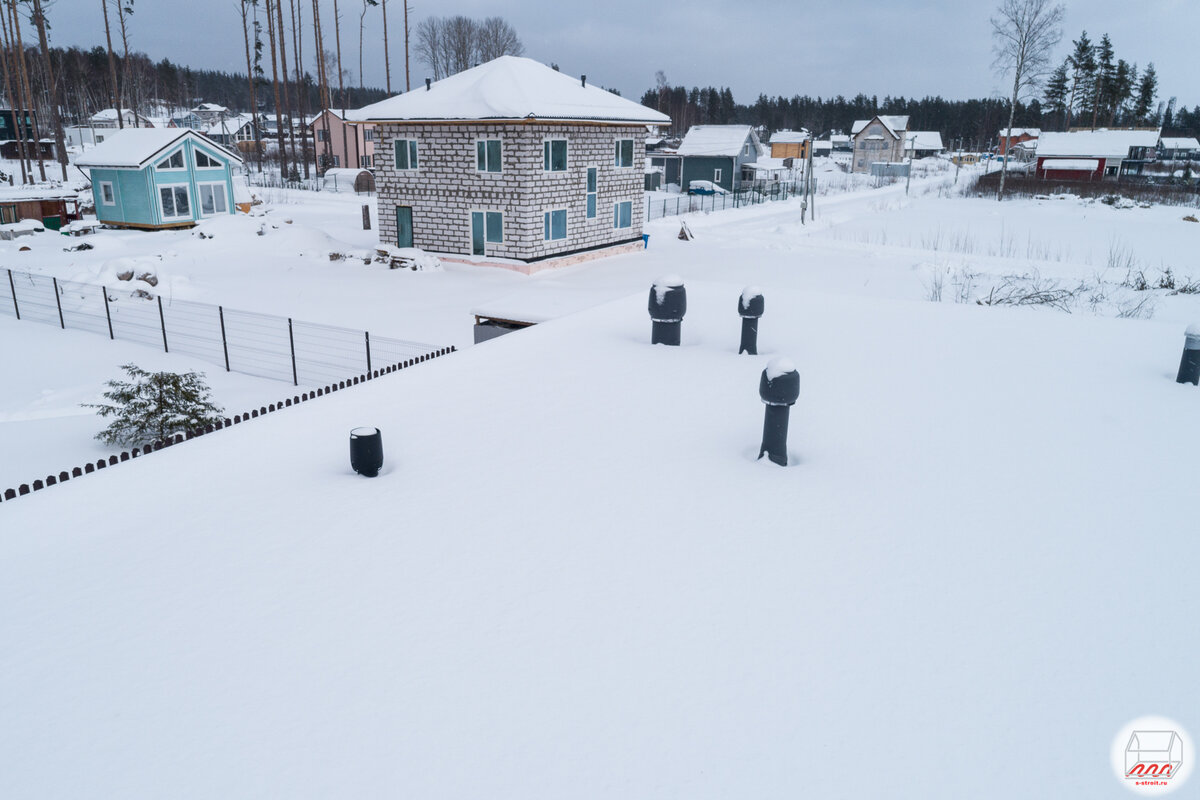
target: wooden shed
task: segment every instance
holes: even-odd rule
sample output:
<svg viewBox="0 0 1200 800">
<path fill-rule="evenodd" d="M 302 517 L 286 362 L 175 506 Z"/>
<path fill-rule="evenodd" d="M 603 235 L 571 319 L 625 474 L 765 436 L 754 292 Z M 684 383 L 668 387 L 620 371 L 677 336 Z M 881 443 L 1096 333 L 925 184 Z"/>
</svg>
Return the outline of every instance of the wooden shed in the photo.
<svg viewBox="0 0 1200 800">
<path fill-rule="evenodd" d="M 79 202 L 76 193 L 62 190 L 15 187 L 0 189 L 0 224 L 9 224 L 24 220 L 35 220 L 51 230 L 57 230 L 69 222 L 80 219 Z"/>
</svg>

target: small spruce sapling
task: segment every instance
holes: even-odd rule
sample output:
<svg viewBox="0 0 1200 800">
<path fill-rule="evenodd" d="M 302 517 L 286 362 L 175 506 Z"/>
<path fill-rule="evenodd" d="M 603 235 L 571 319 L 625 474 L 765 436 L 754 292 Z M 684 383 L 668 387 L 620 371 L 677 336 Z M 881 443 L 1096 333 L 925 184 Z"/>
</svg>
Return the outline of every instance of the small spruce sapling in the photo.
<svg viewBox="0 0 1200 800">
<path fill-rule="evenodd" d="M 106 383 L 109 388 L 102 396 L 110 403 L 81 405 L 86 408 L 94 408 L 101 417 L 112 418 L 112 423 L 94 438 L 110 445 L 133 446 L 161 440 L 220 421 L 223 409 L 211 402 L 209 388 L 205 383 L 203 373 L 191 372 L 180 374 L 165 372 L 150 373 L 131 363 L 122 366 L 129 380 L 111 380 Z"/>
</svg>

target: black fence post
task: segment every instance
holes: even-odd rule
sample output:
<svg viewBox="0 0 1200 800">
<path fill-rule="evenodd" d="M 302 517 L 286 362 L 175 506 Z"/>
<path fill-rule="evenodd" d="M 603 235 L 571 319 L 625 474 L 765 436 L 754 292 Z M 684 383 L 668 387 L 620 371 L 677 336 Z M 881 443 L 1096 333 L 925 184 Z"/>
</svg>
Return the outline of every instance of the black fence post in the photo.
<svg viewBox="0 0 1200 800">
<path fill-rule="evenodd" d="M 293 375 L 294 385 L 298 385 L 298 380 L 293 331 L 293 325 L 292 318 L 288 318 L 289 345 L 290 345 L 292 369 Z"/>
<path fill-rule="evenodd" d="M 231 371 L 230 367 L 225 324 L 223 312 L 223 306 L 218 306 L 221 333 L 224 357 L 227 372 Z"/>
<path fill-rule="evenodd" d="M 367 373 L 369 374 L 372 370 L 371 352 L 370 345 L 369 331 L 364 331 L 365 346 L 366 352 Z"/>
<path fill-rule="evenodd" d="M 52 278 L 56 300 L 56 304 L 60 321 L 60 328 L 65 329 L 65 324 L 61 304 L 61 299 L 59 295 L 59 289 L 56 277 Z"/>
<path fill-rule="evenodd" d="M 10 289 L 14 307 L 15 314 L 18 321 L 20 320 L 20 316 L 15 289 L 15 285 L 12 274 L 12 270 L 8 268 L 8 274 L 10 285 Z"/>
<path fill-rule="evenodd" d="M 160 324 L 162 331 L 162 335 L 164 347 L 164 352 L 169 352 L 165 327 L 165 319 L 162 306 L 161 295 L 158 295 L 157 299 L 160 318 Z"/>
<path fill-rule="evenodd" d="M 102 290 L 108 328 L 110 335 L 110 340 L 115 339 L 111 317 L 110 311 L 109 300 L 107 296 L 107 287 L 101 286 Z"/>
</svg>

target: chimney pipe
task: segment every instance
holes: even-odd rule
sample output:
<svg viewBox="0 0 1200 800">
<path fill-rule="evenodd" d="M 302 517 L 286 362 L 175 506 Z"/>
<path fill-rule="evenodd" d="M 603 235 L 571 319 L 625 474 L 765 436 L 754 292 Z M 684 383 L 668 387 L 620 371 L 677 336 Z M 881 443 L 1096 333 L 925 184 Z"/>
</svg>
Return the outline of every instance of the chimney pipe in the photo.
<svg viewBox="0 0 1200 800">
<path fill-rule="evenodd" d="M 431 87 L 431 78 L 427 77 L 426 76 L 425 81 L 427 91 L 430 91 Z"/>
<path fill-rule="evenodd" d="M 581 79 L 581 83 L 582 87 L 586 88 L 586 82 L 587 76 L 582 74 Z"/>
</svg>

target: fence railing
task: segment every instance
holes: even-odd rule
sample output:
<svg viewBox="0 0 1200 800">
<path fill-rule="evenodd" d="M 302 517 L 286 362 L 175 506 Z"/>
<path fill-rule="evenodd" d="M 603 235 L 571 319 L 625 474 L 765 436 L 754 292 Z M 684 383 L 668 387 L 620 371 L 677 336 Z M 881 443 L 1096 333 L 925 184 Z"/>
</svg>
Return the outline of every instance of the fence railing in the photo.
<svg viewBox="0 0 1200 800">
<path fill-rule="evenodd" d="M 708 212 L 785 200 L 795 196 L 802 191 L 802 183 L 797 182 L 776 182 L 744 187 L 733 192 L 708 194 L 681 194 L 666 198 L 647 197 L 646 220 L 650 220 L 696 212 Z M 816 193 L 816 179 L 813 178 L 813 192 Z"/>
<path fill-rule="evenodd" d="M 321 385 L 433 353 L 443 348 L 421 343 L 373 335 L 366 331 L 319 324 L 192 301 L 170 300 L 129 286 L 113 287 L 59 280 L 53 277 L 6 270 L 0 274 L 0 315 L 94 333 L 190 355 L 231 371 L 298 384 Z"/>
</svg>

